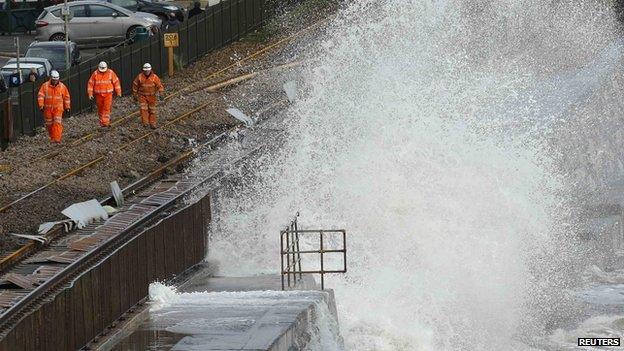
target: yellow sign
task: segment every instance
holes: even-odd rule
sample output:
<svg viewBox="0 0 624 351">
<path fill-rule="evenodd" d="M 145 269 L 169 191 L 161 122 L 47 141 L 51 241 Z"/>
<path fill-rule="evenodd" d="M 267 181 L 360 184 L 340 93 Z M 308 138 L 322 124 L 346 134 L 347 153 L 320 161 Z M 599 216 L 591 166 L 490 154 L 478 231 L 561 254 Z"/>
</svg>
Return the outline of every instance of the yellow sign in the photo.
<svg viewBox="0 0 624 351">
<path fill-rule="evenodd" d="M 178 33 L 165 33 L 164 36 L 164 47 L 178 47 L 179 45 L 179 38 Z"/>
</svg>

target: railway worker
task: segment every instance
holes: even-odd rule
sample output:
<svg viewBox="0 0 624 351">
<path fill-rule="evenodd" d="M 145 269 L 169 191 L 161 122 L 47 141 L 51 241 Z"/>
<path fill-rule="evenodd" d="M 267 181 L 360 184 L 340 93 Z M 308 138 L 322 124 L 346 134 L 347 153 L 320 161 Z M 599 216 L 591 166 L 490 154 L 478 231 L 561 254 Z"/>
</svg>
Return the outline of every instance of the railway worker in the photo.
<svg viewBox="0 0 624 351">
<path fill-rule="evenodd" d="M 61 141 L 63 128 L 62 121 L 63 112 L 69 113 L 71 104 L 69 91 L 65 85 L 60 80 L 59 72 L 52 70 L 50 76 L 50 80 L 41 85 L 38 95 L 38 105 L 43 114 L 46 128 L 49 134 L 50 140 L 54 143 L 60 143 Z"/>
<path fill-rule="evenodd" d="M 163 96 L 164 88 L 158 76 L 152 72 L 152 68 L 149 63 L 145 63 L 142 68 L 142 72 L 137 76 L 133 82 L 133 95 L 136 102 L 138 100 L 140 107 L 141 121 L 144 127 L 149 124 L 152 129 L 156 129 L 156 116 L 157 118 L 156 101 L 157 97 L 161 100 L 163 100 Z"/>
<path fill-rule="evenodd" d="M 121 97 L 122 91 L 119 78 L 112 69 L 108 69 L 107 63 L 103 61 L 99 63 L 97 70 L 92 73 L 87 85 L 87 91 L 89 99 L 91 100 L 95 99 L 98 111 L 100 127 L 106 127 L 110 126 L 111 107 L 114 93 L 119 97 Z"/>
</svg>

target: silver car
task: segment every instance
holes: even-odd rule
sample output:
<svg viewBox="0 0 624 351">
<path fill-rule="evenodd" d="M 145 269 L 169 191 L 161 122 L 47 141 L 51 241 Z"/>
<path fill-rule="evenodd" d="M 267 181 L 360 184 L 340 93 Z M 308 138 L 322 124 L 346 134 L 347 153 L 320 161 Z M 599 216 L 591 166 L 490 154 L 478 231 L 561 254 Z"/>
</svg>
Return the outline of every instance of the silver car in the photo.
<svg viewBox="0 0 624 351">
<path fill-rule="evenodd" d="M 162 23 L 156 15 L 139 12 L 133 12 L 106 2 L 89 0 L 91 1 L 77 1 L 69 3 L 69 9 L 72 16 L 68 24 L 68 31 L 69 39 L 82 46 L 89 45 L 103 45 L 120 42 L 135 36 L 138 27 L 145 27 L 152 33 L 157 33 Z M 63 20 L 61 16 L 62 4 L 46 7 L 36 21 L 38 41 L 59 41 L 65 39 Z"/>
</svg>

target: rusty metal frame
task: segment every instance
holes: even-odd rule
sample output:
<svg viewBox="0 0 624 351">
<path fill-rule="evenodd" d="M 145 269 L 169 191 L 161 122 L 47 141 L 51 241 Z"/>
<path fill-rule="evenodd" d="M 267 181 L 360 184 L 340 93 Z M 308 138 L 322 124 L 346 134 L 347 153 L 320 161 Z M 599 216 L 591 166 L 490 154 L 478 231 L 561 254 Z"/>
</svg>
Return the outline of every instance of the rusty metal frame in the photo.
<svg viewBox="0 0 624 351">
<path fill-rule="evenodd" d="M 299 214 L 298 212 L 287 228 L 280 232 L 281 276 L 282 290 L 294 287 L 301 281 L 303 274 L 319 274 L 321 278 L 321 289 L 324 290 L 324 279 L 325 274 L 347 273 L 347 260 L 346 231 L 343 229 L 321 230 L 299 230 L 297 220 Z M 325 270 L 324 265 L 324 255 L 327 253 L 343 253 L 343 269 L 339 270 Z M 301 254 L 319 254 L 320 264 L 320 270 L 303 270 L 301 266 Z M 300 250 L 300 235 L 319 235 L 319 250 Z M 341 234 L 342 240 L 342 249 L 325 250 L 324 246 L 324 238 L 328 234 L 337 234 Z"/>
</svg>

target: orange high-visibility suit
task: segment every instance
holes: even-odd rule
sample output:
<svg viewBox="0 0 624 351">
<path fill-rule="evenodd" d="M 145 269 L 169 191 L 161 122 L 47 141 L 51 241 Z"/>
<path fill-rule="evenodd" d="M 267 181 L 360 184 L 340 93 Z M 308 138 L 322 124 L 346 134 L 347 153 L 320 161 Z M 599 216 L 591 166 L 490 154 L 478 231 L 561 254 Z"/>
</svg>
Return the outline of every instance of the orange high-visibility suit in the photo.
<svg viewBox="0 0 624 351">
<path fill-rule="evenodd" d="M 140 106 L 141 118 L 142 125 L 147 125 L 149 123 L 152 127 L 156 127 L 156 119 L 157 115 L 156 104 L 156 94 L 164 92 L 164 88 L 158 76 L 152 72 L 148 77 L 144 73 L 140 73 L 133 82 L 133 95 L 138 98 Z"/>
<path fill-rule="evenodd" d="M 62 124 L 62 117 L 64 110 L 69 110 L 71 105 L 69 92 L 66 86 L 60 81 L 55 85 L 51 84 L 51 80 L 41 85 L 38 95 L 38 107 L 42 110 L 46 128 L 52 142 L 60 143 L 62 136 L 63 127 Z"/>
<path fill-rule="evenodd" d="M 120 81 L 114 71 L 108 68 L 105 72 L 101 72 L 98 70 L 94 71 L 88 82 L 87 91 L 89 98 L 95 97 L 96 104 L 98 109 L 98 113 L 100 121 L 100 125 L 105 127 L 110 125 L 111 105 L 112 107 L 113 91 L 118 95 L 116 96 L 121 96 L 122 92 L 121 88 Z"/>
</svg>

